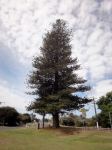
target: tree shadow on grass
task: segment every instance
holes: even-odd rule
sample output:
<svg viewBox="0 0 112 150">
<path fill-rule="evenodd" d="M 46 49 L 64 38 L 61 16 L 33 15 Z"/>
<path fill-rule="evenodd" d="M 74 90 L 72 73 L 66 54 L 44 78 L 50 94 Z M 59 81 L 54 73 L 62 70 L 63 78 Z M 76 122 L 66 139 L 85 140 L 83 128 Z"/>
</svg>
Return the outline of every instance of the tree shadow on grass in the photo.
<svg viewBox="0 0 112 150">
<path fill-rule="evenodd" d="M 79 134 L 81 132 L 79 130 L 72 127 L 62 127 L 58 128 L 54 129 L 56 128 L 45 128 L 48 130 L 53 131 L 59 134 L 60 135 L 70 135 Z"/>
</svg>

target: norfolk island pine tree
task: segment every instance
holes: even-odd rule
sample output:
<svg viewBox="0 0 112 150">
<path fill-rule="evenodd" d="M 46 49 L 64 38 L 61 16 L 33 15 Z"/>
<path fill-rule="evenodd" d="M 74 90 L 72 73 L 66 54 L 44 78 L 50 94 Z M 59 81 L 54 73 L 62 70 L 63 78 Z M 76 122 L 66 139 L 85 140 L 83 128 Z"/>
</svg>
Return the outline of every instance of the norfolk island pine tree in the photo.
<svg viewBox="0 0 112 150">
<path fill-rule="evenodd" d="M 59 115 L 60 113 L 64 113 L 66 111 L 76 110 L 82 108 L 87 103 L 91 101 L 91 100 L 85 97 L 81 97 L 77 95 L 77 92 L 85 92 L 91 89 L 90 88 L 89 86 L 85 85 L 86 82 L 87 81 L 77 75 L 76 71 L 80 69 L 77 58 L 72 59 L 71 54 L 71 48 L 72 50 L 71 43 L 70 45 L 72 35 L 72 31 L 68 29 L 67 24 L 64 20 L 59 19 L 52 25 L 52 29 L 46 33 L 43 39 L 43 43 L 41 48 L 40 46 L 40 50 L 41 52 L 40 56 L 35 56 L 32 62 L 33 70 L 29 75 L 27 80 L 28 86 L 32 91 L 33 92 L 28 92 L 28 94 L 35 95 L 36 97 L 32 103 L 28 106 L 28 110 L 33 110 L 41 114 L 52 114 L 53 118 L 53 127 L 58 129 L 59 125 Z"/>
</svg>

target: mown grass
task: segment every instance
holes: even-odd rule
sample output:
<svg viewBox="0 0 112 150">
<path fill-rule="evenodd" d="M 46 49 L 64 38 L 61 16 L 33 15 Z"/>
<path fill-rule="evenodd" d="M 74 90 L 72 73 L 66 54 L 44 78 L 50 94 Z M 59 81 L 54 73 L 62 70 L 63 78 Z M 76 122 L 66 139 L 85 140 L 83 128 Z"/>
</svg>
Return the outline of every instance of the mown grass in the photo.
<svg viewBox="0 0 112 150">
<path fill-rule="evenodd" d="M 43 129 L 45 130 L 39 129 L 41 130 L 26 128 L 28 129 L 13 129 L 0 131 L 0 150 L 112 150 L 112 132 L 99 132 L 87 131 L 79 132 L 75 131 L 74 134 L 70 132 L 71 133 L 63 131 L 65 130 L 61 130 Z"/>
</svg>

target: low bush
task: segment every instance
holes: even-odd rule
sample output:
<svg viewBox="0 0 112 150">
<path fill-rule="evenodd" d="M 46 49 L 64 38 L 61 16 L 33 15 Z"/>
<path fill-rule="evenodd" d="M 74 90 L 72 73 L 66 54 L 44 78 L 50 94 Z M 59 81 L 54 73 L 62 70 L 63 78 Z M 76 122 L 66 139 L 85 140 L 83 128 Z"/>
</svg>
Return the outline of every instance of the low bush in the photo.
<svg viewBox="0 0 112 150">
<path fill-rule="evenodd" d="M 68 117 L 64 118 L 61 119 L 61 124 L 67 126 L 74 126 L 75 124 L 74 120 L 72 118 Z"/>
</svg>

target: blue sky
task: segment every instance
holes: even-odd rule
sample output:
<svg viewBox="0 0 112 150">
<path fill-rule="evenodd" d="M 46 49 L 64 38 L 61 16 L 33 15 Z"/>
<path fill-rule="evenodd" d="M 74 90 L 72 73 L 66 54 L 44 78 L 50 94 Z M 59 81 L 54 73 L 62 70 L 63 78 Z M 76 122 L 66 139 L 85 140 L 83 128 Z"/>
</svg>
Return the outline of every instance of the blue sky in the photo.
<svg viewBox="0 0 112 150">
<path fill-rule="evenodd" d="M 2 105 L 7 105 L 15 107 L 19 112 L 26 112 L 25 107 L 29 104 L 32 99 L 32 96 L 31 98 L 25 94 L 26 88 L 25 82 L 28 74 L 31 69 L 32 56 L 40 54 L 39 48 L 42 42 L 42 36 L 50 29 L 51 25 L 55 20 L 60 18 L 65 20 L 69 23 L 69 27 L 73 29 L 72 50 L 72 56 L 78 58 L 81 65 L 81 69 L 78 74 L 88 80 L 88 84 L 92 86 L 92 91 L 86 94 L 89 96 L 94 96 L 96 100 L 107 92 L 112 90 L 112 0 L 59 0 L 54 1 L 50 0 L 9 0 L 0 0 L 0 100 L 4 102 Z M 90 111 L 88 112 L 88 116 L 91 116 L 93 114 L 93 110 L 92 106 L 89 106 Z"/>
</svg>

